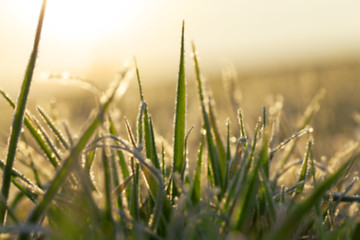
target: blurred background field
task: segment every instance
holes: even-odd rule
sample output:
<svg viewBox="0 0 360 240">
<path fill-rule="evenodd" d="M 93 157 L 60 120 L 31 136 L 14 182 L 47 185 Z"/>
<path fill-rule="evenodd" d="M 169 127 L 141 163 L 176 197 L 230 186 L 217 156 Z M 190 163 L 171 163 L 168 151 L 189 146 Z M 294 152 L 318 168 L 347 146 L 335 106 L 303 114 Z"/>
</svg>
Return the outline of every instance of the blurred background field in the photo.
<svg viewBox="0 0 360 240">
<path fill-rule="evenodd" d="M 236 101 L 243 111 L 248 132 L 252 134 L 257 119 L 262 113 L 262 107 L 266 106 L 268 110 L 277 100 L 283 100 L 283 111 L 281 119 L 279 142 L 286 139 L 298 130 L 301 117 L 314 96 L 322 89 L 327 90 L 319 111 L 314 117 L 310 124 L 314 128 L 315 144 L 314 151 L 317 159 L 324 157 L 329 158 L 350 140 L 358 140 L 360 136 L 360 104 L 360 62 L 354 61 L 326 65 L 314 65 L 276 71 L 267 70 L 252 72 L 238 71 L 235 77 L 236 89 Z M 82 84 L 71 83 L 65 84 L 55 80 L 35 81 L 33 87 L 29 104 L 32 112 L 36 115 L 35 105 L 39 105 L 49 112 L 61 122 L 66 121 L 73 132 L 80 132 L 92 111 L 97 105 L 94 93 L 84 88 Z M 176 88 L 176 74 L 174 73 L 171 79 L 157 79 L 152 82 L 147 79 L 142 79 L 145 83 L 143 87 L 144 95 L 153 119 L 155 129 L 170 143 L 172 143 L 172 134 Z M 236 113 L 231 106 L 221 70 L 219 67 L 219 71 L 203 70 L 203 74 L 209 89 L 214 100 L 219 129 L 225 133 L 225 121 L 229 118 L 232 125 L 232 136 L 238 137 Z M 125 95 L 114 107 L 118 112 L 116 120 L 123 136 L 126 136 L 124 117 L 128 118 L 134 128 L 137 111 L 140 102 L 137 83 L 134 77 Z M 190 136 L 190 140 L 197 144 L 189 146 L 189 152 L 195 153 L 200 136 L 201 122 L 199 103 L 194 75 L 192 73 L 187 76 L 188 100 L 188 129 L 194 125 L 195 130 Z M 2 149 L 6 149 L 5 147 L 11 121 L 12 110 L 4 100 L 0 100 L 1 113 L 1 127 Z M 302 157 L 304 149 L 299 149 L 299 157 Z M 193 68 L 192 63 L 187 63 L 188 70 Z M 3 157 L 7 152 L 2 152 Z"/>
</svg>

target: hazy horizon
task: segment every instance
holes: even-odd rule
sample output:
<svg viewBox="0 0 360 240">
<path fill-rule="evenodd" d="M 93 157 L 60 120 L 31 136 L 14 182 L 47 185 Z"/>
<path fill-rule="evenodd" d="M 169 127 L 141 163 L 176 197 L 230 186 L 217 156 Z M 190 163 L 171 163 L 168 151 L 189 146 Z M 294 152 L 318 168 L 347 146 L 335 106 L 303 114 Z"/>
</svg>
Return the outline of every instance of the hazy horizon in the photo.
<svg viewBox="0 0 360 240">
<path fill-rule="evenodd" d="M 200 54 L 201 65 L 205 72 L 209 70 L 220 69 L 224 62 L 232 62 L 234 66 L 242 68 L 260 68 L 289 66 L 299 64 L 329 62 L 339 62 L 351 59 L 360 59 L 360 16 L 358 12 L 360 2 L 352 1 L 303 1 L 295 2 L 273 1 L 188 1 L 175 2 L 162 0 L 149 2 L 144 0 L 132 1 L 71 1 L 49 1 L 44 26 L 35 78 L 38 78 L 41 72 L 51 72 L 60 73 L 65 71 L 97 81 L 107 81 L 120 69 L 124 61 L 136 56 L 144 82 L 150 79 L 165 76 L 176 78 L 178 65 L 181 23 L 185 19 L 187 67 L 192 73 L 192 64 L 190 58 L 190 42 L 194 41 Z M 20 86 L 31 49 L 41 1 L 11 0 L 0 0 L 0 79 L 1 88 L 11 88 Z"/>
</svg>

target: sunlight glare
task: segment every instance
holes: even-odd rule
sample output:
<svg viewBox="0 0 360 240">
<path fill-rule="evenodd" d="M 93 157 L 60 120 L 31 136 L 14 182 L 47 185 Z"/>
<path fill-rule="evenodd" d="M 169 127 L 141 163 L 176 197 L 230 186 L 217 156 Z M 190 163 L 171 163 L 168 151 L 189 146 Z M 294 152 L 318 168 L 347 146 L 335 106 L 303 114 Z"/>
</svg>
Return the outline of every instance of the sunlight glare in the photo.
<svg viewBox="0 0 360 240">
<path fill-rule="evenodd" d="M 56 38 L 70 38 L 79 42 L 97 38 L 103 34 L 108 34 L 112 32 L 128 26 L 133 21 L 135 17 L 139 17 L 138 11 L 144 6 L 146 0 L 137 0 L 133 1 L 129 0 L 51 0 L 53 1 L 48 1 L 44 25 L 44 31 Z M 31 1 L 27 0 L 22 0 L 21 5 L 24 11 L 31 15 L 38 14 L 42 0 Z"/>
</svg>

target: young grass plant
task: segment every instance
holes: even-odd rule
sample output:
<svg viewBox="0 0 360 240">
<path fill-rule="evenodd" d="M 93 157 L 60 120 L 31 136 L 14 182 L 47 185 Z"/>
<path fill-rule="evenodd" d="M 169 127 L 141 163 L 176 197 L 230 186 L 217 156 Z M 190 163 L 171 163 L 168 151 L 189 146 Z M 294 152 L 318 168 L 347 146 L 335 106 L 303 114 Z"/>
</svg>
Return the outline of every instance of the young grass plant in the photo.
<svg viewBox="0 0 360 240">
<path fill-rule="evenodd" d="M 319 169 L 326 169 L 314 158 L 310 122 L 311 118 L 318 109 L 323 93 L 318 94 L 305 113 L 299 131 L 276 146 L 273 140 L 277 134 L 278 117 L 269 115 L 265 107 L 252 133 L 244 131 L 246 124 L 241 109 L 236 113 L 238 117 L 237 135 L 232 136 L 230 121 L 226 123 L 224 137 L 218 124 L 213 101 L 204 89 L 200 71 L 200 66 L 194 44 L 192 48 L 202 127 L 190 129 L 186 136 L 186 121 L 185 40 L 185 28 L 182 24 L 179 72 L 178 76 L 172 150 L 166 152 L 161 138 L 157 133 L 144 97 L 138 68 L 135 60 L 135 68 L 139 89 L 140 101 L 135 135 L 129 122 L 126 118 L 124 126 L 128 136 L 119 136 L 119 125 L 110 106 L 129 79 L 125 76 L 130 70 L 125 71 L 99 100 L 97 114 L 91 118 L 87 127 L 76 138 L 66 127 L 67 137 L 42 108 L 38 106 L 38 113 L 44 121 L 40 122 L 25 109 L 36 55 L 46 1 L 44 1 L 34 48 L 22 90 L 17 105 L 1 90 L 1 95 L 16 110 L 10 140 L 7 162 L 0 160 L 0 166 L 4 173 L 3 194 L 0 199 L 1 212 L 3 221 L 7 213 L 9 217 L 0 230 L 0 238 L 39 239 L 227 239 L 233 237 L 243 237 L 249 239 L 334 239 L 355 238 L 359 232 L 360 213 L 351 211 L 349 203 L 360 203 L 359 197 L 348 193 L 356 185 L 357 177 L 348 183 L 345 179 L 350 176 L 352 164 L 359 158 L 359 142 L 352 144 L 344 153 L 334 157 L 340 164 L 328 171 L 326 177 L 319 177 Z M 23 115 L 25 124 L 36 145 L 30 165 L 35 180 L 13 167 L 16 150 L 20 149 L 18 144 Z M 279 183 L 282 177 L 293 169 L 299 171 L 296 183 L 288 186 Z M 46 169 L 52 174 L 47 178 L 40 177 L 45 167 L 40 167 L 39 159 L 47 159 L 53 166 Z M 293 152 L 294 145 L 305 150 L 303 160 L 299 162 Z M 298 139 L 306 134 L 310 135 L 307 146 L 302 146 Z M 188 137 L 192 129 L 198 136 L 199 142 L 190 141 Z M 187 148 L 198 148 L 198 154 L 187 156 Z M 12 189 L 14 197 L 9 198 L 10 181 L 17 187 Z M 189 161 L 194 161 L 195 169 L 189 169 Z M 22 143 L 30 145 L 23 134 Z M 30 211 L 18 210 L 25 205 Z M 290 150 L 280 154 L 288 145 Z M 230 96 L 235 107 L 235 96 Z"/>
</svg>

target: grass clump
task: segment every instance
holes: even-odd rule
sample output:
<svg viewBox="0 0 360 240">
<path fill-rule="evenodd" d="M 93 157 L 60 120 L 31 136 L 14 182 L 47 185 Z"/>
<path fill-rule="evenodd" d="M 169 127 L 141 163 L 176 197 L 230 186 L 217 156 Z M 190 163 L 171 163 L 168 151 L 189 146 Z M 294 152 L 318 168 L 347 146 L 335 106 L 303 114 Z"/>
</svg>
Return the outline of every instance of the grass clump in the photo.
<svg viewBox="0 0 360 240">
<path fill-rule="evenodd" d="M 264 108 L 253 132 L 247 131 L 242 111 L 238 109 L 238 133 L 232 138 L 230 121 L 226 123 L 225 136 L 218 126 L 213 101 L 203 86 L 195 45 L 192 46 L 196 80 L 203 128 L 194 130 L 199 137 L 199 142 L 189 142 L 188 137 L 192 128 L 186 133 L 186 88 L 184 54 L 184 23 L 182 29 L 180 59 L 174 125 L 174 138 L 172 150 L 167 151 L 155 130 L 142 90 L 139 71 L 136 65 L 136 74 L 139 86 L 140 100 L 135 135 L 130 123 L 126 120 L 127 138 L 118 134 L 120 126 L 114 121 L 111 105 L 126 84 L 128 70 L 121 74 L 111 89 L 99 97 L 100 105 L 86 127 L 77 137 L 63 134 L 61 128 L 42 108 L 38 107 L 42 123 L 29 111 L 25 111 L 27 95 L 30 87 L 29 82 L 26 91 L 21 91 L 17 105 L 1 90 L 2 97 L 15 109 L 15 116 L 9 144 L 7 162 L 1 161 L 0 166 L 3 170 L 3 189 L 0 204 L 3 220 L 1 238 L 38 239 L 230 239 L 235 238 L 254 239 L 355 239 L 360 229 L 359 213 L 351 210 L 350 204 L 360 202 L 359 197 L 348 193 L 356 184 L 357 178 L 346 180 L 351 174 L 351 167 L 359 155 L 359 142 L 353 143 L 335 157 L 339 166 L 332 168 L 322 165 L 314 158 L 312 129 L 309 125 L 312 117 L 319 107 L 323 93 L 316 96 L 306 111 L 298 131 L 281 142 L 277 142 L 280 108 L 272 106 L 272 112 Z M 32 161 L 23 161 L 34 173 L 34 180 L 12 166 L 14 161 L 20 161 L 21 157 L 14 158 L 21 129 L 22 115 L 29 134 L 35 140 L 30 144 L 23 133 L 20 142 L 34 150 Z M 299 172 L 295 182 L 286 187 L 282 182 L 283 177 L 295 170 Z M 294 147 L 303 148 L 304 157 L 298 161 L 294 152 Z M 30 63 L 25 80 L 30 81 L 35 63 Z M 198 153 L 193 156 L 188 155 L 188 146 L 198 148 Z M 35 164 L 44 158 L 50 167 Z M 302 146 L 299 139 L 308 137 L 306 147 Z M 10 199 L 8 193 L 11 181 L 14 185 Z M 196 162 L 194 170 L 189 168 L 189 161 Z M 39 28 L 40 30 L 46 1 L 44 2 Z M 229 96 L 236 110 L 235 96 Z M 36 54 L 29 60 L 35 62 Z"/>
</svg>

